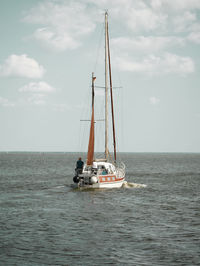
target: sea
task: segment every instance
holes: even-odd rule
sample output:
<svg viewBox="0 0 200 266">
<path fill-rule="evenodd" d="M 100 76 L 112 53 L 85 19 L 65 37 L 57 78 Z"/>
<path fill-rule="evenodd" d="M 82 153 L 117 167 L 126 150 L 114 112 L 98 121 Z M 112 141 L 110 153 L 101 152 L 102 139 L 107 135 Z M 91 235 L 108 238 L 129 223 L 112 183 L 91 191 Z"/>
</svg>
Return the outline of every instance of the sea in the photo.
<svg viewBox="0 0 200 266">
<path fill-rule="evenodd" d="M 151 265 L 200 265 L 200 154 L 168 153 L 121 153 L 120 157 L 126 166 L 126 182 L 123 187 L 118 189 L 90 190 L 81 190 L 72 188 L 75 165 L 80 153 L 59 153 L 1 152 L 0 157 L 0 265 L 7 266 L 17 265 L 21 266 L 44 265 Z M 85 154 L 80 155 L 85 159 Z"/>
</svg>

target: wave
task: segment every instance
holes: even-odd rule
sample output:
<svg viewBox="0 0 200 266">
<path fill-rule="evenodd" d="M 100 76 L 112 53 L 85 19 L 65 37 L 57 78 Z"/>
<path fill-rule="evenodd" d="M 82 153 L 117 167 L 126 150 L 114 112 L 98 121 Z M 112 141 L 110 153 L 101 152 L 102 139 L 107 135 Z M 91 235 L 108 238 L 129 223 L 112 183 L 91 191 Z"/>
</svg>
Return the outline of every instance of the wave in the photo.
<svg viewBox="0 0 200 266">
<path fill-rule="evenodd" d="M 135 183 L 124 181 L 123 185 L 121 185 L 125 188 L 144 188 L 148 186 L 145 184 L 141 184 Z"/>
</svg>

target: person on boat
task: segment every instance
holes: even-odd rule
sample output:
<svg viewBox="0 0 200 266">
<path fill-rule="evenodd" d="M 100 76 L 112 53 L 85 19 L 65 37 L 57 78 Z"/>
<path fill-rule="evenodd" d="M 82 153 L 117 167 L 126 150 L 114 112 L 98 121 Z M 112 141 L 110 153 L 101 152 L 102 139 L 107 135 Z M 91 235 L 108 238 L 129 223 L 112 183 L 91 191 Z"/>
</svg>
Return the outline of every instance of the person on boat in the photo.
<svg viewBox="0 0 200 266">
<path fill-rule="evenodd" d="M 102 169 L 102 175 L 107 175 L 108 173 L 108 172 L 104 166 L 102 167 L 103 171 Z"/>
<path fill-rule="evenodd" d="M 102 173 L 102 175 L 107 175 L 108 174 L 106 169 L 104 169 Z"/>
<path fill-rule="evenodd" d="M 76 164 L 76 171 L 77 175 L 82 173 L 84 164 L 84 162 L 83 162 L 81 157 L 80 156 Z"/>
</svg>

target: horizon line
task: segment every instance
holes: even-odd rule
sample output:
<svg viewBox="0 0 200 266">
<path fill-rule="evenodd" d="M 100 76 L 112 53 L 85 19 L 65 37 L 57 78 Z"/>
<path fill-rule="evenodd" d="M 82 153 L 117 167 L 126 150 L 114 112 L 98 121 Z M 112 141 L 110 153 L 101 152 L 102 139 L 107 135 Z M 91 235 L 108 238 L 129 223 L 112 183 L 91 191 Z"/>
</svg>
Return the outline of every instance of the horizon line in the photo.
<svg viewBox="0 0 200 266">
<path fill-rule="evenodd" d="M 48 151 L 42 150 L 44 151 L 34 150 L 4 150 L 3 152 L 3 149 L 0 153 L 83 153 L 87 154 L 87 152 L 85 151 Z M 162 154 L 171 153 L 191 154 L 199 154 L 200 152 L 200 151 L 121 151 L 116 153 L 136 153 L 134 154 L 143 153 L 158 153 Z M 102 151 L 98 151 L 94 153 L 105 153 Z M 111 154 L 114 152 L 110 152 Z"/>
</svg>

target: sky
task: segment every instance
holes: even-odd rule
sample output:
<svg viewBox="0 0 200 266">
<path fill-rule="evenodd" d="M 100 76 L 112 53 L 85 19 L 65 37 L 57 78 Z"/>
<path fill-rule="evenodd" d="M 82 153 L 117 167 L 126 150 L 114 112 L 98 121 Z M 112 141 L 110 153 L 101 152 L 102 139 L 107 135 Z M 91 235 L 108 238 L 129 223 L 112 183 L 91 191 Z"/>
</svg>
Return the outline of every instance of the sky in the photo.
<svg viewBox="0 0 200 266">
<path fill-rule="evenodd" d="M 200 0 L 194 0 L 53 0 L 49 1 L 45 0 L 1 0 L 0 5 L 0 125 L 0 151 L 50 151 L 63 152 L 86 151 L 88 143 L 89 123 L 79 119 L 90 119 L 89 115 L 91 92 L 91 73 L 95 71 L 96 85 L 103 86 L 104 62 L 104 40 L 103 26 L 105 9 L 109 12 L 109 29 L 113 80 L 115 106 L 115 116 L 117 131 L 117 150 L 123 152 L 200 152 Z M 100 99 L 97 103 L 103 102 L 102 90 L 97 88 L 95 94 Z M 102 119 L 103 111 L 97 107 L 99 111 L 97 118 Z M 96 145 L 96 150 L 100 150 L 101 143 Z M 100 139 L 104 138 L 100 132 Z"/>
</svg>

